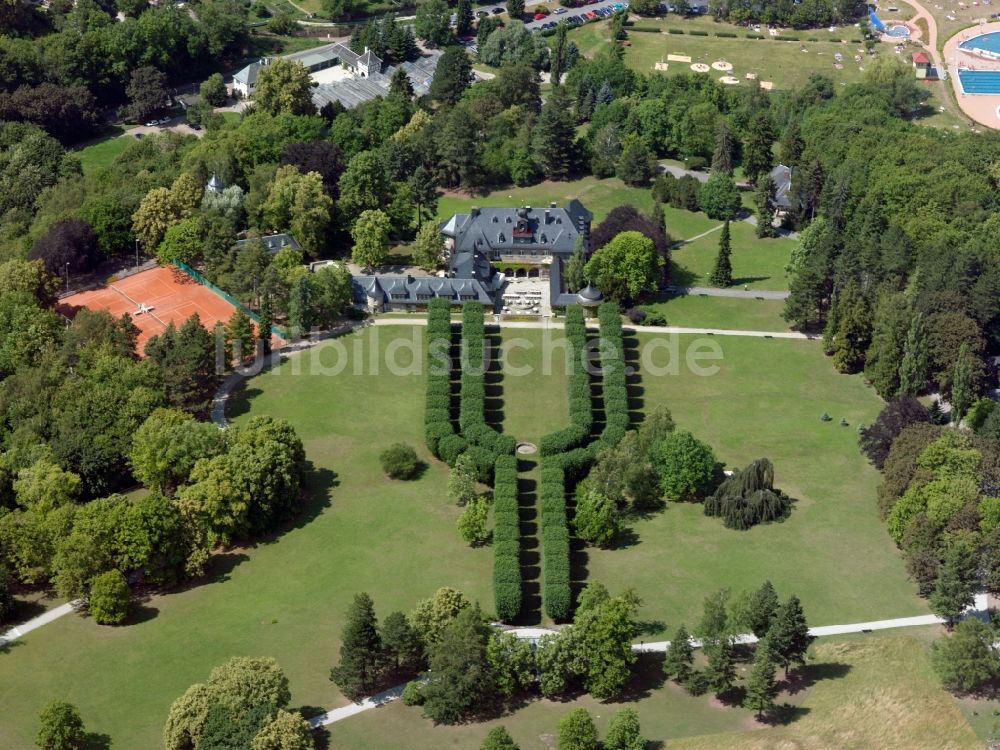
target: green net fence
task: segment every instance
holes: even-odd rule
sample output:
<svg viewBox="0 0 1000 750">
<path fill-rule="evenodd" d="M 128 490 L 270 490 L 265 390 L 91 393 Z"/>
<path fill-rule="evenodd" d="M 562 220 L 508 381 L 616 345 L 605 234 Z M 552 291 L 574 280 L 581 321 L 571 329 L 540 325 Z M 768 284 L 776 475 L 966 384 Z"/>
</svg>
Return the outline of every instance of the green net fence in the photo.
<svg viewBox="0 0 1000 750">
<path fill-rule="evenodd" d="M 243 303 L 211 282 L 199 272 L 180 261 L 172 260 L 171 263 L 193 280 L 207 288 L 247 314 L 254 322 L 259 324 L 260 320 L 259 315 L 251 310 Z M 280 327 L 271 324 L 271 333 L 287 341 L 291 340 L 288 334 Z"/>
</svg>

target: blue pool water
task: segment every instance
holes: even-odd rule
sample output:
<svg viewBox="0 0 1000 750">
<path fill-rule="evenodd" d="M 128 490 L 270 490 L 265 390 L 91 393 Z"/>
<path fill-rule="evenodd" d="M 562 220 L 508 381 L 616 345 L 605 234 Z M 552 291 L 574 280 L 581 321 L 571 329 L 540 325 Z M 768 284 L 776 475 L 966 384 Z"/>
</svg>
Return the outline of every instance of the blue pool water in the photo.
<svg viewBox="0 0 1000 750">
<path fill-rule="evenodd" d="M 908 38 L 910 33 L 908 28 L 903 25 L 896 25 L 888 28 L 886 32 L 888 36 L 896 38 Z"/>
<path fill-rule="evenodd" d="M 1000 54 L 1000 32 L 992 32 L 985 34 L 979 35 L 960 43 L 959 47 L 962 49 L 971 50 L 975 49 L 988 51 L 996 54 Z"/>
<path fill-rule="evenodd" d="M 960 69 L 958 72 L 963 91 L 968 94 L 1000 94 L 1000 71 L 982 71 L 966 70 Z"/>
</svg>

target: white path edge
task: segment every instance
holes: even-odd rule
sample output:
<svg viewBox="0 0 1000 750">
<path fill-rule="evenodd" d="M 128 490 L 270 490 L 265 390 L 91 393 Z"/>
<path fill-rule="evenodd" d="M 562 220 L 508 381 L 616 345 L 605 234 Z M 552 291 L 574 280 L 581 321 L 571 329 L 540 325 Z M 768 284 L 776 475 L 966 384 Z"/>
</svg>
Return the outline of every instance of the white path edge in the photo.
<svg viewBox="0 0 1000 750">
<path fill-rule="evenodd" d="M 942 624 L 946 621 L 935 614 L 839 625 L 819 626 L 808 629 L 811 636 L 818 637 L 900 628 Z M 310 720 L 310 726 L 315 729 L 326 726 L 393 701 L 400 697 L 405 687 L 405 682 L 362 701 L 332 710 Z M 546 628 L 517 628 L 509 631 L 519 638 L 537 642 L 540 637 L 557 633 L 558 629 Z M 669 645 L 669 641 L 633 644 L 631 649 L 637 653 L 647 653 L 664 652 Z M 987 611 L 987 594 L 977 594 L 973 605 L 966 610 L 966 616 L 983 616 Z M 758 640 L 752 633 L 734 636 L 734 642 L 741 644 L 754 644 Z M 700 639 L 692 639 L 692 644 L 696 649 L 702 646 Z"/>
<path fill-rule="evenodd" d="M 83 600 L 77 599 L 59 606 L 8 630 L 0 635 L 0 648 L 41 627 L 79 609 L 83 605 Z"/>
</svg>

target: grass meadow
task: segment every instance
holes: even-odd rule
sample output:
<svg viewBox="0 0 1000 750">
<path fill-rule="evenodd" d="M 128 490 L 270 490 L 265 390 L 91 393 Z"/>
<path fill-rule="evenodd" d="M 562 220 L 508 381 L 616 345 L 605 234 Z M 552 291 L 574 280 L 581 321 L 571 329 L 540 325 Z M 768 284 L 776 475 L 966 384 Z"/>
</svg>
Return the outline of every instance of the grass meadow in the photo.
<svg viewBox="0 0 1000 750">
<path fill-rule="evenodd" d="M 303 439 L 310 462 L 308 509 L 299 520 L 275 538 L 221 555 L 205 583 L 143 602 L 130 626 L 107 629 L 82 616 L 68 616 L 29 635 L 0 654 L 0 747 L 30 747 L 38 710 L 54 697 L 77 703 L 89 730 L 110 736 L 115 747 L 157 747 L 170 702 L 232 655 L 274 655 L 290 679 L 293 705 L 326 709 L 345 702 L 326 677 L 336 657 L 345 610 L 356 591 L 369 591 L 381 618 L 396 608 L 406 611 L 441 585 L 453 586 L 490 607 L 491 550 L 467 548 L 454 530 L 458 511 L 446 498 L 446 469 L 427 455 L 422 443 L 423 376 L 389 374 L 382 359 L 390 347 L 403 368 L 420 349 L 422 327 L 376 327 L 323 345 L 251 380 L 230 405 L 236 422 L 261 413 L 289 419 Z M 845 622 L 925 613 L 875 512 L 873 498 L 877 475 L 857 453 L 855 425 L 876 415 L 879 401 L 859 378 L 837 375 L 814 342 L 718 338 L 723 357 L 719 374 L 702 378 L 681 367 L 677 375 L 643 374 L 635 392 L 637 409 L 666 403 L 679 425 L 710 443 L 727 465 L 738 465 L 764 454 L 774 460 L 778 485 L 798 500 L 788 521 L 743 532 L 728 531 L 693 505 L 678 505 L 631 523 L 630 540 L 619 549 L 586 553 L 588 577 L 618 591 L 632 585 L 642 599 L 643 639 L 660 638 L 683 620 L 692 623 L 707 592 L 725 586 L 740 589 L 770 578 L 782 594 L 798 593 L 813 624 Z M 532 375 L 503 378 L 500 420 L 516 438 L 532 440 L 566 423 L 565 383 L 558 355 L 546 374 L 542 331 L 513 329 L 504 332 L 510 366 L 531 365 Z M 343 724 L 344 737 L 334 733 L 334 747 L 466 747 L 482 726 L 435 731 L 414 712 L 397 705 Z M 664 737 L 737 731 L 749 722 L 746 711 L 718 711 L 706 700 L 694 701 L 649 676 L 638 680 L 635 696 L 645 717 L 659 716 Z M 395 482 L 382 477 L 377 454 L 394 440 L 413 444 L 429 466 L 415 482 Z M 539 702 L 505 720 L 519 736 L 552 730 L 566 706 Z M 663 367 L 665 352 L 661 347 L 649 363 Z M 678 337 L 682 357 L 694 337 Z M 592 704 L 605 720 L 613 708 Z M 349 358 L 338 375 L 338 351 Z M 818 420 L 823 410 L 835 417 L 831 424 Z M 371 356 L 382 365 L 377 375 L 370 368 Z M 836 425 L 842 415 L 852 423 L 848 429 Z"/>
</svg>

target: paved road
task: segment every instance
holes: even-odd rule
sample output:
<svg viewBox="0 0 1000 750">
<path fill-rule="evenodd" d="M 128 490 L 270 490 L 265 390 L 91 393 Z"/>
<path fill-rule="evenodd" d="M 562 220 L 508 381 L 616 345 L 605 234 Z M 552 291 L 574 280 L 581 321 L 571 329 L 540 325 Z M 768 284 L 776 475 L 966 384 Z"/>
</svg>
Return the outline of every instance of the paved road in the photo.
<svg viewBox="0 0 1000 750">
<path fill-rule="evenodd" d="M 663 174 L 668 173 L 679 179 L 684 176 L 690 176 L 702 183 L 706 183 L 710 175 L 706 171 L 689 170 L 671 164 L 658 163 L 658 171 Z"/>
<path fill-rule="evenodd" d="M 714 297 L 723 297 L 780 300 L 786 299 L 790 293 L 785 291 L 747 290 L 730 288 L 698 287 L 670 286 L 666 288 L 672 293 L 680 295 L 694 295 Z"/>
</svg>

